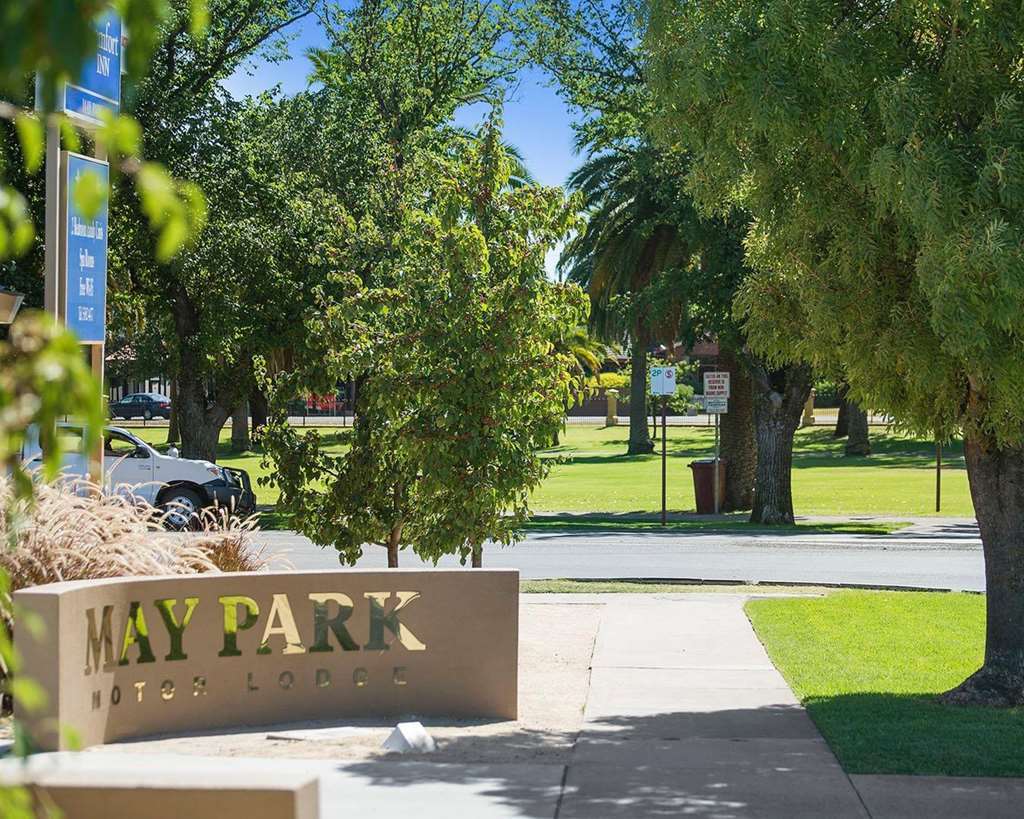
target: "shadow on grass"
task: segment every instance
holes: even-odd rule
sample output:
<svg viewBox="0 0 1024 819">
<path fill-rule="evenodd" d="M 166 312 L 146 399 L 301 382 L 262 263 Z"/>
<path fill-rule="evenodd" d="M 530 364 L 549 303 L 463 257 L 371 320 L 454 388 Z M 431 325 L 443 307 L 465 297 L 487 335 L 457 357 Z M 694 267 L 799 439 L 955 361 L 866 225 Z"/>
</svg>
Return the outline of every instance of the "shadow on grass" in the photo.
<svg viewBox="0 0 1024 819">
<path fill-rule="evenodd" d="M 901 522 L 811 522 L 788 525 L 768 526 L 750 523 L 746 513 L 729 514 L 716 517 L 671 513 L 666 525 L 662 527 L 659 515 L 638 512 L 621 514 L 587 513 L 564 515 L 539 515 L 531 519 L 524 527 L 525 532 L 623 532 L 706 533 L 720 532 L 781 535 L 832 534 L 856 534 L 879 535 L 887 534 L 909 525 Z"/>
<path fill-rule="evenodd" d="M 933 469 L 935 462 L 935 446 L 933 442 L 908 438 L 873 429 L 871 435 L 872 454 L 868 456 L 846 456 L 844 452 L 845 439 L 835 439 L 829 428 L 814 428 L 800 431 L 795 441 L 793 467 L 799 469 L 822 467 L 876 467 Z M 561 459 L 563 466 L 641 462 L 660 458 L 660 443 L 656 445 L 656 452 L 640 455 L 626 455 L 624 440 L 610 439 L 594 443 L 598 447 L 609 447 L 608 453 L 596 452 L 589 446 L 577 447 L 566 444 L 542 452 L 542 456 Z M 699 435 L 670 437 L 668 443 L 668 457 L 692 459 L 712 456 L 712 438 Z M 943 452 L 943 469 L 958 471 L 964 469 L 962 442 L 956 441 L 945 446 Z M 573 455 L 577 451 L 585 454 Z"/>
<path fill-rule="evenodd" d="M 845 769 L 851 773 L 921 774 L 969 776 L 1024 776 L 1024 708 L 1004 709 L 948 706 L 938 703 L 936 691 L 917 695 L 880 692 L 864 692 L 831 696 L 817 696 L 806 699 L 804 705 Z"/>
</svg>

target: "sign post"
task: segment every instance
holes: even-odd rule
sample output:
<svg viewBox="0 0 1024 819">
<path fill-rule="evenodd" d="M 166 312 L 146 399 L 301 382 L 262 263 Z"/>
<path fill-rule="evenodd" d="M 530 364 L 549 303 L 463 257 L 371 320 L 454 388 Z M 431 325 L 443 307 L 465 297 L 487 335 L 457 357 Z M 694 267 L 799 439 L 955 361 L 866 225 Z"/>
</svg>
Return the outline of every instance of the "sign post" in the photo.
<svg viewBox="0 0 1024 819">
<path fill-rule="evenodd" d="M 715 417 L 714 448 L 714 471 L 713 482 L 714 514 L 718 514 L 721 506 L 719 477 L 720 451 L 719 415 L 728 412 L 728 399 L 730 395 L 730 373 L 726 371 L 714 371 L 704 373 L 704 389 L 705 411 Z"/>
<path fill-rule="evenodd" d="M 676 393 L 676 367 L 653 367 L 650 372 L 650 394 L 661 397 L 661 453 L 662 457 L 661 482 L 661 526 L 667 526 L 667 465 L 666 432 L 667 398 Z"/>
<path fill-rule="evenodd" d="M 60 124 L 50 117 L 46 125 L 46 198 L 44 266 L 44 303 L 46 312 L 75 332 L 83 344 L 89 347 L 91 370 L 102 390 L 105 342 L 107 255 L 107 202 L 109 187 L 109 169 L 103 146 L 94 139 L 95 158 L 62 151 Z M 122 21 L 114 9 L 107 9 L 94 20 L 94 27 L 97 37 L 97 52 L 85 61 L 78 78 L 56 89 L 54 109 L 82 129 L 91 131 L 103 124 L 105 115 L 119 113 L 123 59 Z M 75 191 L 91 177 L 106 196 L 99 213 L 87 215 L 81 212 Z M 88 456 L 90 478 L 101 486 L 103 479 L 103 442 L 100 434 L 94 449 Z M 42 89 L 37 85 L 37 95 L 42 108 Z"/>
</svg>

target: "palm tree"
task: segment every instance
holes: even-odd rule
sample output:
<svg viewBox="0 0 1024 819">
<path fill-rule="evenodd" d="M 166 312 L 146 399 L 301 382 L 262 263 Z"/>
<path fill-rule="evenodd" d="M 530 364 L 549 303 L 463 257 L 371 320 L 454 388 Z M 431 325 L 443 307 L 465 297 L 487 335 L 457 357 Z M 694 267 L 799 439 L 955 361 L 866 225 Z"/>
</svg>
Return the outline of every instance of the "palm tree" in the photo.
<svg viewBox="0 0 1024 819">
<path fill-rule="evenodd" d="M 569 188 L 581 192 L 587 217 L 586 227 L 567 244 L 558 265 L 567 278 L 588 289 L 592 302 L 591 325 L 596 334 L 607 341 L 630 340 L 631 362 L 629 455 L 654 451 L 646 422 L 647 354 L 656 330 L 654 317 L 640 297 L 660 273 L 682 262 L 685 249 L 671 203 L 671 178 L 658 172 L 658 153 L 646 144 L 592 155 L 568 179 Z M 632 304 L 628 312 L 619 308 L 624 296 Z M 674 338 L 664 340 L 670 349 Z"/>
</svg>

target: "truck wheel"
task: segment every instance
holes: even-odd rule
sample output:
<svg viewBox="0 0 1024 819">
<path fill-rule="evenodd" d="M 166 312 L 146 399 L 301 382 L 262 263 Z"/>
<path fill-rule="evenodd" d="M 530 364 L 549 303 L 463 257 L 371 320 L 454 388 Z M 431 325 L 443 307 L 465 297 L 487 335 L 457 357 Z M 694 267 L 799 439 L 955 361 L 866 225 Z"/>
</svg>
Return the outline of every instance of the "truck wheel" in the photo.
<svg viewBox="0 0 1024 819">
<path fill-rule="evenodd" d="M 164 514 L 164 524 L 167 528 L 177 531 L 186 531 L 196 529 L 199 524 L 199 514 L 202 507 L 202 503 L 197 493 L 190 489 L 183 487 L 171 489 L 163 498 L 160 507 Z"/>
</svg>

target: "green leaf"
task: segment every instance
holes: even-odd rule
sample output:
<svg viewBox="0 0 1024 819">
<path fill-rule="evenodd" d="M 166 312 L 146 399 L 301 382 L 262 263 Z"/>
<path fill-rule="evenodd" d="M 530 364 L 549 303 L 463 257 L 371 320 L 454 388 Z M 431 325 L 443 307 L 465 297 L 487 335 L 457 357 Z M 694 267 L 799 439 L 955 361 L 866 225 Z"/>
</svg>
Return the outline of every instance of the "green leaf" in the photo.
<svg viewBox="0 0 1024 819">
<path fill-rule="evenodd" d="M 72 194 L 75 207 L 80 210 L 86 219 L 92 219 L 101 209 L 108 198 L 108 187 L 97 172 L 89 170 L 81 174 L 72 186 Z"/>
<path fill-rule="evenodd" d="M 38 117 L 21 111 L 16 117 L 15 126 L 25 161 L 25 167 L 29 174 L 35 174 L 42 165 L 45 151 L 45 135 L 42 121 Z"/>
</svg>

